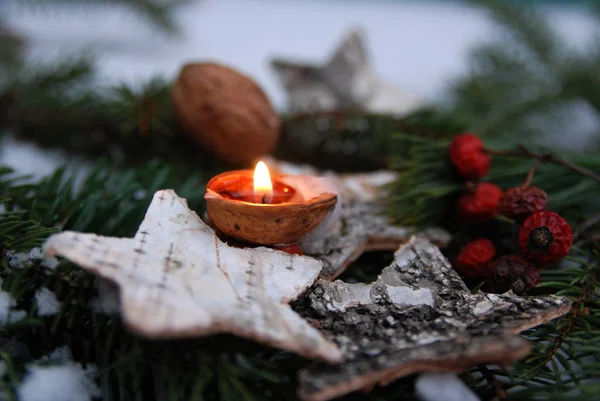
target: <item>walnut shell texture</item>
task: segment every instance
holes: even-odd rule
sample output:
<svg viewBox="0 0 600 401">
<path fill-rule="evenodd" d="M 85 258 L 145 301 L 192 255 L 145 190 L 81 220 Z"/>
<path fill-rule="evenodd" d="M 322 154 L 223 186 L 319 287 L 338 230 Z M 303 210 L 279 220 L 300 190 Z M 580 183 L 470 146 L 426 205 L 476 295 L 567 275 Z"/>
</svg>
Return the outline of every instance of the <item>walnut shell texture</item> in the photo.
<svg viewBox="0 0 600 401">
<path fill-rule="evenodd" d="M 269 245 L 291 244 L 295 243 L 319 227 L 335 209 L 338 199 L 338 195 L 330 191 L 331 187 L 328 180 L 322 177 L 300 176 L 283 176 L 277 177 L 296 189 L 298 198 L 282 204 L 260 204 L 228 199 L 219 194 L 221 183 L 228 181 L 235 180 L 235 177 L 252 174 L 252 170 L 240 170 L 223 173 L 212 178 L 207 185 L 207 190 L 205 196 L 208 216 L 211 222 L 220 232 L 233 239 L 254 244 Z"/>
<path fill-rule="evenodd" d="M 172 89 L 171 95 L 175 113 L 186 132 L 202 146 L 221 160 L 234 165 L 248 165 L 261 156 L 271 153 L 276 146 L 280 135 L 280 120 L 263 90 L 250 78 L 229 67 L 214 63 L 191 63 L 183 66 L 179 76 Z"/>
</svg>

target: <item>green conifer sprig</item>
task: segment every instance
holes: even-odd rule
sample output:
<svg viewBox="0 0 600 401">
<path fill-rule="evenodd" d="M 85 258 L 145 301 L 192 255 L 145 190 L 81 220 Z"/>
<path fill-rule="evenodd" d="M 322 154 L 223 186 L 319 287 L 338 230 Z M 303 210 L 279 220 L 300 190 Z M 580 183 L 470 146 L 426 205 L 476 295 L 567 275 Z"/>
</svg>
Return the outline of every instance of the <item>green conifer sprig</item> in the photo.
<svg viewBox="0 0 600 401">
<path fill-rule="evenodd" d="M 449 140 L 435 140 L 404 134 L 395 134 L 395 140 L 406 150 L 406 155 L 401 155 L 395 159 L 393 166 L 400 172 L 396 182 L 390 186 L 391 192 L 388 201 L 390 215 L 399 225 L 436 226 L 451 227 L 456 221 L 456 200 L 464 186 L 464 180 L 456 174 L 448 159 Z M 595 181 L 565 167 L 557 164 L 546 163 L 536 169 L 532 184 L 538 186 L 547 192 L 549 198 L 548 209 L 560 212 L 575 225 L 595 214 L 599 207 L 600 185 Z M 493 156 L 491 171 L 485 179 L 498 185 L 503 189 L 521 185 L 536 161 L 530 158 L 519 158 L 503 156 Z M 593 154 L 571 153 L 562 152 L 557 154 L 577 165 L 584 167 L 596 172 L 600 171 L 600 158 Z M 490 140 L 485 142 L 490 149 L 511 149 L 511 144 Z M 548 150 L 541 148 L 541 153 Z"/>
<path fill-rule="evenodd" d="M 501 29 L 498 39 L 475 48 L 470 57 L 471 73 L 453 84 L 453 101 L 451 112 L 471 122 L 467 128 L 480 134 L 496 138 L 520 138 L 521 142 L 528 144 L 538 144 L 546 142 L 553 136 L 571 135 L 575 123 L 572 109 L 585 107 L 590 114 L 596 116 L 600 115 L 600 85 L 598 79 L 600 55 L 597 36 L 583 52 L 567 46 L 549 20 L 532 7 L 515 2 L 501 2 L 490 0 L 476 0 L 471 3 L 482 7 Z"/>
<path fill-rule="evenodd" d="M 109 235 L 131 236 L 141 220 L 155 189 L 173 188 L 201 213 L 204 181 L 223 168 L 184 137 L 171 115 L 167 81 L 154 80 L 139 88 L 95 88 L 91 63 L 77 59 L 50 69 L 29 71 L 17 52 L 0 45 L 0 127 L 18 136 L 93 158 L 108 156 L 134 168 L 119 170 L 107 164 L 98 165 L 81 185 L 65 168 L 38 183 L 13 178 L 9 170 L 0 170 L 0 197 L 4 206 L 0 224 L 2 290 L 10 292 L 28 317 L 0 328 L 2 344 L 13 340 L 31 355 L 15 352 L 18 347 L 0 347 L 0 356 L 7 364 L 7 373 L 0 382 L 9 399 L 16 399 L 15 390 L 24 377 L 26 364 L 62 345 L 68 345 L 77 362 L 98 364 L 100 371 L 99 382 L 104 400 L 125 401 L 139 396 L 150 401 L 164 394 L 167 400 L 295 400 L 295 372 L 307 361 L 229 336 L 190 341 L 157 342 L 139 339 L 125 330 L 118 318 L 91 311 L 89 304 L 96 292 L 93 276 L 65 261 L 51 271 L 35 258 L 24 265 L 9 264 L 10 251 L 27 252 L 56 230 L 73 229 Z M 489 0 L 485 5 L 510 39 L 483 46 L 472 55 L 473 73 L 455 86 L 455 104 L 444 114 L 431 110 L 405 118 L 356 114 L 296 116 L 285 120 L 280 156 L 336 170 L 361 170 L 392 166 L 399 168 L 400 178 L 393 186 L 389 213 L 403 224 L 453 226 L 454 204 L 463 182 L 452 174 L 446 159 L 448 142 L 454 134 L 470 129 L 484 137 L 488 148 L 510 149 L 518 142 L 544 142 L 546 131 L 569 128 L 571 122 L 558 113 L 569 103 L 583 102 L 600 115 L 600 55 L 595 44 L 581 54 L 566 48 L 548 22 L 532 11 Z M 525 333 L 535 344 L 532 355 L 508 370 L 493 366 L 475 368 L 462 377 L 485 399 L 500 397 L 507 391 L 509 399 L 593 399 L 599 390 L 598 349 L 600 326 L 597 279 L 600 256 L 592 235 L 585 248 L 574 250 L 570 266 L 544 271 L 538 292 L 571 295 L 576 305 L 568 315 Z M 550 193 L 549 207 L 568 217 L 573 225 L 598 212 L 598 185 L 561 166 L 546 164 L 539 167 L 533 182 Z M 495 157 L 489 179 L 505 188 L 520 184 L 533 164 L 532 159 Z M 344 400 L 414 400 L 410 377 L 367 395 L 349 395 Z M 43 286 L 51 289 L 63 304 L 59 314 L 46 318 L 37 317 L 33 293 Z M 590 152 L 586 154 L 560 154 L 572 162 L 599 172 L 600 157 Z M 547 125 L 530 123 L 541 118 Z M 199 173 L 190 179 L 189 170 Z"/>
<path fill-rule="evenodd" d="M 100 162 L 80 183 L 74 173 L 62 168 L 37 183 L 14 177 L 9 168 L 0 169 L 0 192 L 6 212 L 0 215 L 0 233 L 2 290 L 10 293 L 17 301 L 16 309 L 28 311 L 26 319 L 4 325 L 0 330 L 0 358 L 8 366 L 8 374 L 0 379 L 1 387 L 10 399 L 16 399 L 16 390 L 27 373 L 26 366 L 60 346 L 68 346 L 76 363 L 97 365 L 103 401 L 127 401 L 141 397 L 145 400 L 155 400 L 162 396 L 169 401 L 220 400 L 229 401 L 296 400 L 296 372 L 308 362 L 298 357 L 231 336 L 216 336 L 194 340 L 156 341 L 140 338 L 128 332 L 118 317 L 94 311 L 90 305 L 96 294 L 95 277 L 65 260 L 53 269 L 46 268 L 42 261 L 33 256 L 22 263 L 9 262 L 15 252 L 29 252 L 32 247 L 40 246 L 50 234 L 60 229 L 71 229 L 115 236 L 131 236 L 141 222 L 154 190 L 173 187 L 179 195 L 186 197 L 191 208 L 202 214 L 205 176 L 187 177 L 176 173 L 174 168 L 155 162 L 133 169 L 119 170 Z M 35 291 L 42 287 L 49 288 L 63 305 L 55 316 L 41 317 L 36 314 Z M 401 381 L 371 394 L 347 396 L 345 400 L 380 400 L 396 394 L 399 399 L 413 399 L 409 391 L 410 381 Z M 7 350 L 1 346 L 9 340 L 20 345 Z"/>
<path fill-rule="evenodd" d="M 527 331 L 523 334 L 533 344 L 533 351 L 526 358 L 507 368 L 492 366 L 474 368 L 466 378 L 487 400 L 508 394 L 508 399 L 521 400 L 543 399 L 548 400 L 566 400 L 581 401 L 594 399 L 600 386 L 596 380 L 600 375 L 600 367 L 598 363 L 600 352 L 598 345 L 600 329 L 600 298 L 598 294 L 598 276 L 600 272 L 600 244 L 596 244 L 591 250 L 575 249 L 569 259 L 569 267 L 547 270 L 542 273 L 542 282 L 536 289 L 572 297 L 574 303 L 571 311 L 562 317 L 545 325 Z"/>
</svg>

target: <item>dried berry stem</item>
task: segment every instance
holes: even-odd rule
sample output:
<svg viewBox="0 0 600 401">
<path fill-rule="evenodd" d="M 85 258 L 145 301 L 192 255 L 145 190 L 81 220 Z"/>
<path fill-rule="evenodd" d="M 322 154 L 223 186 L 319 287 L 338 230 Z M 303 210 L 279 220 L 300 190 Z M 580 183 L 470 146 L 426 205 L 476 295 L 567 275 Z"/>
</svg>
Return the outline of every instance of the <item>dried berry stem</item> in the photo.
<svg viewBox="0 0 600 401">
<path fill-rule="evenodd" d="M 486 152 L 493 155 L 512 157 L 523 157 L 536 159 L 541 163 L 549 163 L 561 165 L 578 173 L 594 180 L 600 184 L 600 175 L 586 168 L 574 164 L 561 158 L 553 153 L 547 152 L 542 153 L 533 151 L 522 145 L 518 145 L 517 150 L 500 150 L 486 149 Z"/>
<path fill-rule="evenodd" d="M 559 336 L 554 341 L 554 345 L 548 354 L 544 364 L 548 363 L 560 349 L 573 330 L 576 321 L 581 312 L 581 305 L 584 304 L 591 291 L 593 291 L 596 287 L 596 272 L 593 272 L 592 276 L 585 282 L 580 295 L 572 304 L 571 313 L 568 317 L 568 324 L 560 332 Z"/>
<path fill-rule="evenodd" d="M 531 183 L 534 175 L 537 168 L 541 163 L 540 160 L 537 160 L 533 167 L 529 171 L 527 176 L 526 179 L 522 185 L 523 190 L 524 189 L 528 187 Z"/>
<path fill-rule="evenodd" d="M 583 233 L 583 232 L 587 230 L 598 223 L 600 223 L 600 213 L 599 213 L 594 216 L 590 218 L 586 221 L 579 225 L 574 232 L 573 237 L 574 240 L 579 239 Z"/>
</svg>

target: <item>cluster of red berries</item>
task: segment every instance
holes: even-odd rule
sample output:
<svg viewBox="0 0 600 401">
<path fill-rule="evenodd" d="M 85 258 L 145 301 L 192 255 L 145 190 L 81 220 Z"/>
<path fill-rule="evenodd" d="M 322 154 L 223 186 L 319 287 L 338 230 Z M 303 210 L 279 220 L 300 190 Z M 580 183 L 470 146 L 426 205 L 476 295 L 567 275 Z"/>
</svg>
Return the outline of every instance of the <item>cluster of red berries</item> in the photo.
<svg viewBox="0 0 600 401">
<path fill-rule="evenodd" d="M 524 294 L 539 283 L 540 277 L 538 267 L 558 262 L 568 254 L 572 243 L 572 231 L 567 221 L 555 212 L 545 210 L 548 199 L 547 194 L 541 189 L 526 183 L 519 187 L 510 188 L 505 191 L 493 183 L 478 181 L 488 173 L 491 165 L 491 155 L 485 148 L 483 142 L 475 135 L 467 133 L 455 136 L 449 148 L 450 161 L 460 176 L 467 180 L 466 190 L 458 198 L 457 209 L 462 221 L 474 224 L 484 223 L 493 219 L 496 215 L 501 214 L 519 224 L 518 243 L 522 256 L 508 255 L 496 259 L 496 250 L 493 243 L 488 239 L 482 238 L 469 243 L 460 251 L 455 261 L 455 269 L 466 278 L 474 280 L 485 280 L 489 288 L 501 291 L 512 289 L 515 293 Z"/>
</svg>

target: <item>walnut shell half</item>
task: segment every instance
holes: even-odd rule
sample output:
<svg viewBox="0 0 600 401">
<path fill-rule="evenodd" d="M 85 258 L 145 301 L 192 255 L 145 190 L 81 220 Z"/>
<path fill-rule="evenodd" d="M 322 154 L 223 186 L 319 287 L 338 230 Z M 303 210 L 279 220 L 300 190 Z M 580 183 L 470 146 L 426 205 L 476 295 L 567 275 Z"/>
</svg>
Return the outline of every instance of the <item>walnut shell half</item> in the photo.
<svg viewBox="0 0 600 401">
<path fill-rule="evenodd" d="M 214 63 L 192 63 L 184 65 L 177 80 L 173 85 L 171 96 L 176 116 L 187 133 L 203 147 L 223 161 L 236 165 L 248 165 L 260 156 L 270 154 L 277 144 L 280 134 L 280 120 L 263 90 L 250 78 L 231 68 Z"/>
<path fill-rule="evenodd" d="M 295 188 L 297 194 L 289 202 L 278 204 L 261 204 L 229 199 L 221 195 L 221 183 L 230 181 L 237 176 L 243 177 L 252 174 L 252 170 L 239 170 L 221 174 L 211 179 L 207 185 L 207 191 L 205 195 L 208 216 L 212 224 L 220 231 L 231 238 L 255 244 L 268 245 L 290 244 L 295 243 L 318 228 L 323 223 L 327 223 L 327 217 L 334 212 L 338 199 L 337 193 L 332 193 L 330 180 L 322 177 L 300 176 L 279 176 L 278 179 Z"/>
</svg>

